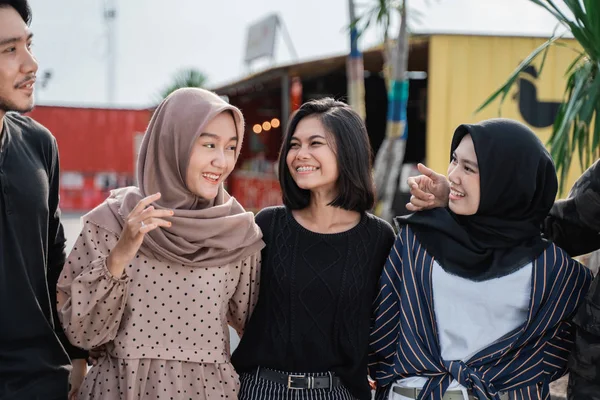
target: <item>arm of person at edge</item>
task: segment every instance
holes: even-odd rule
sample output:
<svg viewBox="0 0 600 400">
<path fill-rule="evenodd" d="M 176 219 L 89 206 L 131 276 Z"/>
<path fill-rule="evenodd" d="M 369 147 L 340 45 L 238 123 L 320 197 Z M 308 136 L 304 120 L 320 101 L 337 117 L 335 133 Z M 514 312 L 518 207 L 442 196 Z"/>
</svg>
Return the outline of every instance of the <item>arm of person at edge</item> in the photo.
<svg viewBox="0 0 600 400">
<path fill-rule="evenodd" d="M 52 311 L 52 315 L 55 332 L 72 361 L 72 370 L 70 376 L 70 385 L 69 400 L 73 399 L 82 382 L 87 370 L 87 352 L 72 345 L 66 337 L 62 329 L 62 326 L 58 318 L 58 314 L 54 309 L 56 302 L 56 288 L 59 277 L 66 260 L 65 245 L 66 241 L 63 227 L 60 220 L 59 197 L 59 178 L 60 174 L 57 144 L 54 140 L 52 151 L 53 155 L 52 160 L 52 167 L 50 173 L 50 186 L 48 204 L 49 208 L 48 237 L 47 283 Z"/>
<path fill-rule="evenodd" d="M 600 159 L 582 175 L 573 186 L 567 199 L 556 201 L 542 227 L 543 236 L 550 240 L 563 249 L 572 257 L 584 254 L 600 249 Z M 410 211 L 415 212 L 434 208 L 447 206 L 450 189 L 449 183 L 444 175 L 439 174 L 423 165 L 418 163 L 418 169 L 423 175 L 408 178 L 411 196 L 410 201 L 405 207 Z"/>
<path fill-rule="evenodd" d="M 569 193 L 567 199 L 556 201 L 544 223 L 542 229 L 544 236 L 562 248 L 573 257 L 591 252 L 600 249 L 600 159 L 590 166 L 575 183 Z"/>
<path fill-rule="evenodd" d="M 600 160 L 598 160 L 577 180 L 571 189 L 566 200 L 557 200 L 544 224 L 543 231 L 547 237 L 572 254 L 582 254 L 600 249 Z M 600 324 L 600 275 L 597 275 L 583 303 L 579 308 L 573 320 L 576 327 L 576 334 L 574 340 L 574 347 L 570 354 L 569 365 L 570 371 L 568 393 L 568 400 L 600 400 Z"/>
</svg>

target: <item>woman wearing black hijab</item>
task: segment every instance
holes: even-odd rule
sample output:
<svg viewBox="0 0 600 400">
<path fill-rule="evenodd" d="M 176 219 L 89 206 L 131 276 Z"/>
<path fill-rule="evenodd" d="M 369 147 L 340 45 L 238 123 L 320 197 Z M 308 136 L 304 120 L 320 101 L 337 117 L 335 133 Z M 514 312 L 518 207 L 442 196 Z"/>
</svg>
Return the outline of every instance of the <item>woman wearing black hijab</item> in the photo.
<svg viewBox="0 0 600 400">
<path fill-rule="evenodd" d="M 552 159 L 541 142 L 529 128 L 515 121 L 504 119 L 491 119 L 478 124 L 459 126 L 453 136 L 448 174 L 451 188 L 449 207 L 430 210 L 396 219 L 399 232 L 381 277 L 379 294 L 375 302 L 369 366 L 371 375 L 378 382 L 378 399 L 420 399 L 444 400 L 495 399 L 549 399 L 549 383 L 564 374 L 573 334 L 570 318 L 589 286 L 592 274 L 583 266 L 570 258 L 565 252 L 541 237 L 540 225 L 553 204 L 557 190 L 557 179 Z"/>
</svg>

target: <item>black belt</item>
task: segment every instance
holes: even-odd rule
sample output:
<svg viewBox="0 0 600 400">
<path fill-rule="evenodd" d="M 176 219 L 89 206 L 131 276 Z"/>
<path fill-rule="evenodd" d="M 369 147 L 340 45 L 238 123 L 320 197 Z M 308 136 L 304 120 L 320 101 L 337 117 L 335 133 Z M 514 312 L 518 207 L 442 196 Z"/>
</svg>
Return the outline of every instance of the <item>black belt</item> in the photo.
<svg viewBox="0 0 600 400">
<path fill-rule="evenodd" d="M 322 376 L 318 377 L 308 376 L 305 374 L 293 374 L 281 373 L 273 370 L 261 368 L 258 373 L 259 378 L 271 381 L 285 386 L 289 389 L 330 389 L 341 386 L 343 385 L 340 379 L 331 373 L 329 376 Z"/>
</svg>

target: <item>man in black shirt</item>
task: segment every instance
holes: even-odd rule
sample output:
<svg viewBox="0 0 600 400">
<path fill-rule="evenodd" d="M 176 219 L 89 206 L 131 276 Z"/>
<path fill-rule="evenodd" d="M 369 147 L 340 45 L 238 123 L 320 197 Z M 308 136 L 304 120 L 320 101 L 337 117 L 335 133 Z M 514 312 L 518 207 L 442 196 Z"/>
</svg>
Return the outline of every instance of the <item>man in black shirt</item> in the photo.
<svg viewBox="0 0 600 400">
<path fill-rule="evenodd" d="M 31 34 L 28 27 L 31 15 L 27 0 L 0 0 L 0 400 L 66 400 L 68 395 L 70 360 L 67 352 L 75 359 L 72 377 L 74 388 L 78 386 L 85 372 L 85 353 L 71 346 L 65 338 L 55 310 L 57 281 L 65 261 L 65 240 L 58 207 L 59 189 L 59 167 L 56 141 L 49 131 L 31 119 L 12 112 L 24 113 L 33 109 L 33 87 L 38 66 L 31 52 Z"/>
</svg>

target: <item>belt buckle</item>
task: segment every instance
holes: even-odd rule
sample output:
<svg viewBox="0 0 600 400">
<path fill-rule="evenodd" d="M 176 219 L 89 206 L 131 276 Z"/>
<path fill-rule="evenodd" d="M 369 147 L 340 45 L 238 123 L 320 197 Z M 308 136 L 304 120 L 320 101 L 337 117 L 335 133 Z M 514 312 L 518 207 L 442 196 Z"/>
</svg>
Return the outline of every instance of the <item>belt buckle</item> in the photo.
<svg viewBox="0 0 600 400">
<path fill-rule="evenodd" d="M 314 380 L 310 377 L 306 377 L 306 375 L 294 375 L 290 374 L 289 376 L 288 374 L 288 381 L 287 388 L 293 390 L 301 390 L 305 388 L 301 387 L 298 387 L 292 386 L 294 382 L 294 379 L 307 379 L 307 389 L 312 389 Z"/>
</svg>

